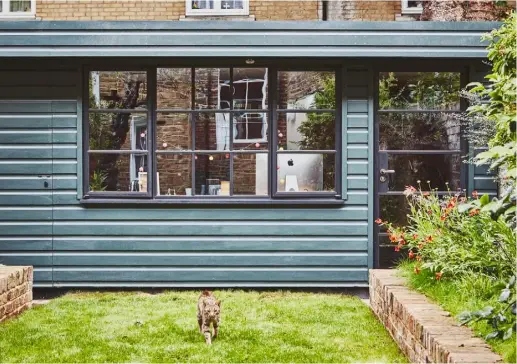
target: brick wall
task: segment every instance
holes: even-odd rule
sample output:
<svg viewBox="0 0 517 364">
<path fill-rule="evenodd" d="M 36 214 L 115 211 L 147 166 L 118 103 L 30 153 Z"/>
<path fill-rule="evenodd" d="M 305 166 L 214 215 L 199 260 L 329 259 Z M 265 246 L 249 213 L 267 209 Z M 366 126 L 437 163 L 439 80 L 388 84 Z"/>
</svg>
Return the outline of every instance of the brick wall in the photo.
<svg viewBox="0 0 517 364">
<path fill-rule="evenodd" d="M 397 270 L 370 270 L 370 304 L 373 311 L 411 362 L 418 363 L 494 363 L 503 361 L 500 356 L 493 353 L 488 345 L 482 339 L 474 337 L 472 330 L 459 324 L 450 314 L 428 300 L 424 295 L 410 290 L 404 284 L 404 279 L 397 277 Z"/>
<path fill-rule="evenodd" d="M 338 20 L 371 21 L 395 21 L 396 15 L 401 13 L 401 0 L 396 0 L 392 1 L 388 0 L 374 1 L 367 0 L 359 1 L 344 0 L 340 1 L 328 1 L 328 20 Z"/>
<path fill-rule="evenodd" d="M 43 20 L 178 20 L 185 15 L 185 0 L 37 0 L 37 16 Z M 258 0 L 250 0 L 250 15 L 254 16 L 256 20 L 319 20 L 321 11 L 321 5 L 319 0 L 286 1 Z"/>
<path fill-rule="evenodd" d="M 13 317 L 19 314 L 32 306 L 33 268 L 29 266 L 23 267 L 17 267 L 1 266 L 0 264 L 0 322 Z"/>
</svg>

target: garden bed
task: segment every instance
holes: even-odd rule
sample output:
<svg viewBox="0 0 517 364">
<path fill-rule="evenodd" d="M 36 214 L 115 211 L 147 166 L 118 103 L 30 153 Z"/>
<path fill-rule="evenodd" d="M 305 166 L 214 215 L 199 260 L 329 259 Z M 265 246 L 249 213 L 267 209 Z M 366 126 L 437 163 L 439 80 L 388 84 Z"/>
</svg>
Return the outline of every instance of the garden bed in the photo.
<svg viewBox="0 0 517 364">
<path fill-rule="evenodd" d="M 459 325 L 457 321 L 452 318 L 450 314 L 431 302 L 423 295 L 407 288 L 405 281 L 396 270 L 370 270 L 370 301 L 372 309 L 404 352 L 412 362 L 427 363 L 492 363 L 501 362 L 502 358 L 492 352 L 489 346 L 483 340 L 476 338 L 470 329 Z"/>
<path fill-rule="evenodd" d="M 407 360 L 367 306 L 359 298 L 335 294 L 293 293 L 285 291 L 269 292 L 215 291 L 217 298 L 222 300 L 222 317 L 220 333 L 211 346 L 207 346 L 197 328 L 196 305 L 199 292 L 187 291 L 183 292 L 167 292 L 153 295 L 139 292 L 125 293 L 83 293 L 69 294 L 26 312 L 16 319 L 0 324 L 0 362 L 341 362 L 407 362 Z"/>
</svg>

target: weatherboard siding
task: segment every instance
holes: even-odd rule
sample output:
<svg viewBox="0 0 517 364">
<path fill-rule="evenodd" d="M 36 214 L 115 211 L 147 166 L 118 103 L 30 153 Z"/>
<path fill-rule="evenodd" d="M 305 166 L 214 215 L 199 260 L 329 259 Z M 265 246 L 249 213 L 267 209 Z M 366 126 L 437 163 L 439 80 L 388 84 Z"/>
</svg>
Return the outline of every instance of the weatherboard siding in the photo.
<svg viewBox="0 0 517 364">
<path fill-rule="evenodd" d="M 80 203 L 80 140 L 80 67 L 28 69 L 20 66 L 0 70 L 0 82 L 0 264 L 35 265 L 35 286 L 138 286 L 203 287 L 207 286 L 234 287 L 303 286 L 310 287 L 367 286 L 367 270 L 371 263 L 371 206 L 369 116 L 367 83 L 370 75 L 366 69 L 346 69 L 353 83 L 344 85 L 344 159 L 343 167 L 344 205 L 323 207 L 299 206 L 259 207 L 235 206 L 224 207 L 125 205 L 113 207 L 84 205 Z M 16 90 L 11 97 L 10 90 L 13 86 Z"/>
</svg>

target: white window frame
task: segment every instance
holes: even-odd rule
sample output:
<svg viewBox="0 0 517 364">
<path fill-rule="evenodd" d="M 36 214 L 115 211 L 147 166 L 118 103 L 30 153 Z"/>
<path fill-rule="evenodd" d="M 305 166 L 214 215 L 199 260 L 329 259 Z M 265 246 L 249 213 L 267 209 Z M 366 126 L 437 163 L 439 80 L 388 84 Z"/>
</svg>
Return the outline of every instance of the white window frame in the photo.
<svg viewBox="0 0 517 364">
<path fill-rule="evenodd" d="M 192 0 L 186 0 L 186 16 L 216 16 L 239 15 L 249 15 L 249 0 L 243 0 L 243 9 L 230 9 L 226 10 L 221 8 L 221 4 L 223 0 L 213 0 L 214 4 L 214 9 L 192 9 Z"/>
<path fill-rule="evenodd" d="M 415 7 L 410 7 L 409 4 L 409 0 L 401 0 L 402 5 L 402 9 L 401 10 L 402 14 L 421 14 L 423 10 L 423 8 L 421 4 L 419 6 Z"/>
<path fill-rule="evenodd" d="M 34 18 L 36 15 L 36 0 L 30 0 L 31 4 L 31 8 L 30 12 L 25 12 L 21 11 L 17 12 L 11 12 L 10 9 L 10 4 L 11 0 L 0 0 L 2 3 L 2 10 L 0 13 L 0 18 Z"/>
</svg>

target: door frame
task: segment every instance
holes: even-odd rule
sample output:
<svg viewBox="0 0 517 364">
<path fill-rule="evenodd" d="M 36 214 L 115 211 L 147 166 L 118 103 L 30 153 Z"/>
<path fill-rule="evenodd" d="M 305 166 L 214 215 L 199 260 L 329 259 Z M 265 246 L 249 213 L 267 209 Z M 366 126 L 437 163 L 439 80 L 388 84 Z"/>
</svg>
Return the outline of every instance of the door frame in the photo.
<svg viewBox="0 0 517 364">
<path fill-rule="evenodd" d="M 460 73 L 460 88 L 464 89 L 469 82 L 472 60 L 445 60 L 441 59 L 432 61 L 428 60 L 401 59 L 395 62 L 375 63 L 372 68 L 373 74 L 372 100 L 373 104 L 373 129 L 374 135 L 373 152 L 374 154 L 373 159 L 374 171 L 373 175 L 374 181 L 373 185 L 374 201 L 373 206 L 374 220 L 379 217 L 380 207 L 379 179 L 380 175 L 379 170 L 379 107 L 379 72 L 456 72 Z M 375 223 L 370 227 L 373 231 L 373 261 L 374 268 L 380 268 L 380 257 L 379 226 Z M 460 184 L 462 189 L 469 190 L 469 165 L 466 163 L 462 163 L 460 171 Z M 460 148 L 462 152 L 462 156 L 468 155 L 469 151 L 468 141 L 463 137 L 463 125 L 460 125 Z M 468 106 L 465 98 L 460 98 L 460 112 L 464 112 Z"/>
</svg>

